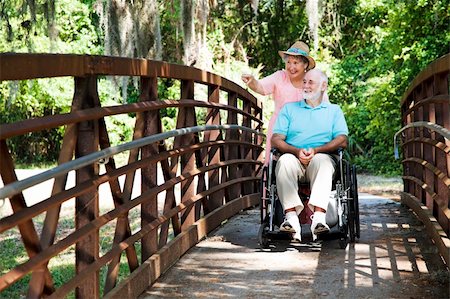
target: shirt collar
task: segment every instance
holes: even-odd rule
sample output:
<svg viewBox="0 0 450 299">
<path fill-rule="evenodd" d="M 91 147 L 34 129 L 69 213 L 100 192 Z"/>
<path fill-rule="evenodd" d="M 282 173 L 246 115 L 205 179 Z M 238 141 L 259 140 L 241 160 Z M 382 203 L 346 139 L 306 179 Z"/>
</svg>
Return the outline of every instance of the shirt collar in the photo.
<svg viewBox="0 0 450 299">
<path fill-rule="evenodd" d="M 322 100 L 322 102 L 317 106 L 313 108 L 314 107 L 309 106 L 306 102 L 306 100 L 303 100 L 298 103 L 300 103 L 300 107 L 302 108 L 309 109 L 316 109 L 327 108 L 329 106 L 329 102 L 326 102 Z"/>
</svg>

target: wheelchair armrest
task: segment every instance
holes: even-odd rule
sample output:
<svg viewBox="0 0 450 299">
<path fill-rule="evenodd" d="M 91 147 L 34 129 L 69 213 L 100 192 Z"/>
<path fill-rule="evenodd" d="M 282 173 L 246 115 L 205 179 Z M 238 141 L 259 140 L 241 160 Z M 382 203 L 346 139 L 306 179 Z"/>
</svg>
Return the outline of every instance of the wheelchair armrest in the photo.
<svg viewBox="0 0 450 299">
<path fill-rule="evenodd" d="M 273 155 L 277 155 L 281 153 L 277 148 L 271 148 L 271 152 Z"/>
</svg>

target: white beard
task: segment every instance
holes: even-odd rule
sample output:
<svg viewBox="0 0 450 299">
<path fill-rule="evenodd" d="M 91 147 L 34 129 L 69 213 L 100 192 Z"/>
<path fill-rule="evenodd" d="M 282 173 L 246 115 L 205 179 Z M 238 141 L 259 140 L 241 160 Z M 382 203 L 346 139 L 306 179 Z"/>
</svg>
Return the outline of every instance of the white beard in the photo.
<svg viewBox="0 0 450 299">
<path fill-rule="evenodd" d="M 322 95 L 322 91 L 319 89 L 315 92 L 305 93 L 304 91 L 304 99 L 306 100 L 315 101 L 319 99 L 320 99 L 321 95 Z"/>
</svg>

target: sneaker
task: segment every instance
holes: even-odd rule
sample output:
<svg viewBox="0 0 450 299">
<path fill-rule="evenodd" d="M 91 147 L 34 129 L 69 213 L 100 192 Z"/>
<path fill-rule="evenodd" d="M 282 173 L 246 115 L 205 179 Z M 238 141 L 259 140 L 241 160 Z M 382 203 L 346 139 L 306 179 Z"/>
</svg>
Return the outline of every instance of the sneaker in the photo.
<svg viewBox="0 0 450 299">
<path fill-rule="evenodd" d="M 319 234 L 328 233 L 330 231 L 329 226 L 325 223 L 326 224 L 321 223 L 317 223 L 316 227 L 313 230 L 314 234 L 319 235 Z"/>
<path fill-rule="evenodd" d="M 286 219 L 281 225 L 280 227 L 280 231 L 295 233 L 296 233 L 295 229 L 293 227 L 290 222 Z"/>
<path fill-rule="evenodd" d="M 295 232 L 292 237 L 293 241 L 297 242 L 301 242 L 302 240 L 301 236 L 301 232 Z"/>
<path fill-rule="evenodd" d="M 313 237 L 313 241 L 317 240 L 317 235 L 327 233 L 331 230 L 330 229 L 325 220 L 325 216 L 326 214 L 322 212 L 315 212 L 313 216 L 312 214 L 312 219 L 311 230 Z"/>
</svg>

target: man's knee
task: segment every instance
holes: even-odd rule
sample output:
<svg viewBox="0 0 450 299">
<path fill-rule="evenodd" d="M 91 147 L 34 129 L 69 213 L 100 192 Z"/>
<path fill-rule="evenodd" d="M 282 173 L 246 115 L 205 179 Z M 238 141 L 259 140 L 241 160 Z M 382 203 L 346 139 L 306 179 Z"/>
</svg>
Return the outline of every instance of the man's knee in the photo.
<svg viewBox="0 0 450 299">
<path fill-rule="evenodd" d="M 289 153 L 284 153 L 286 154 L 282 154 L 278 160 L 278 163 L 287 164 L 291 164 L 293 160 L 294 161 L 295 161 L 299 160 L 293 154 Z"/>
<path fill-rule="evenodd" d="M 334 169 L 334 163 L 331 157 L 327 154 L 317 153 L 319 154 L 314 155 L 310 163 L 310 166 L 321 167 L 330 167 Z"/>
<path fill-rule="evenodd" d="M 287 170 L 285 169 L 292 169 L 292 167 L 297 168 L 298 162 L 298 160 L 293 154 L 287 153 L 280 156 L 277 162 L 276 170 L 277 172 L 281 169 Z"/>
</svg>

